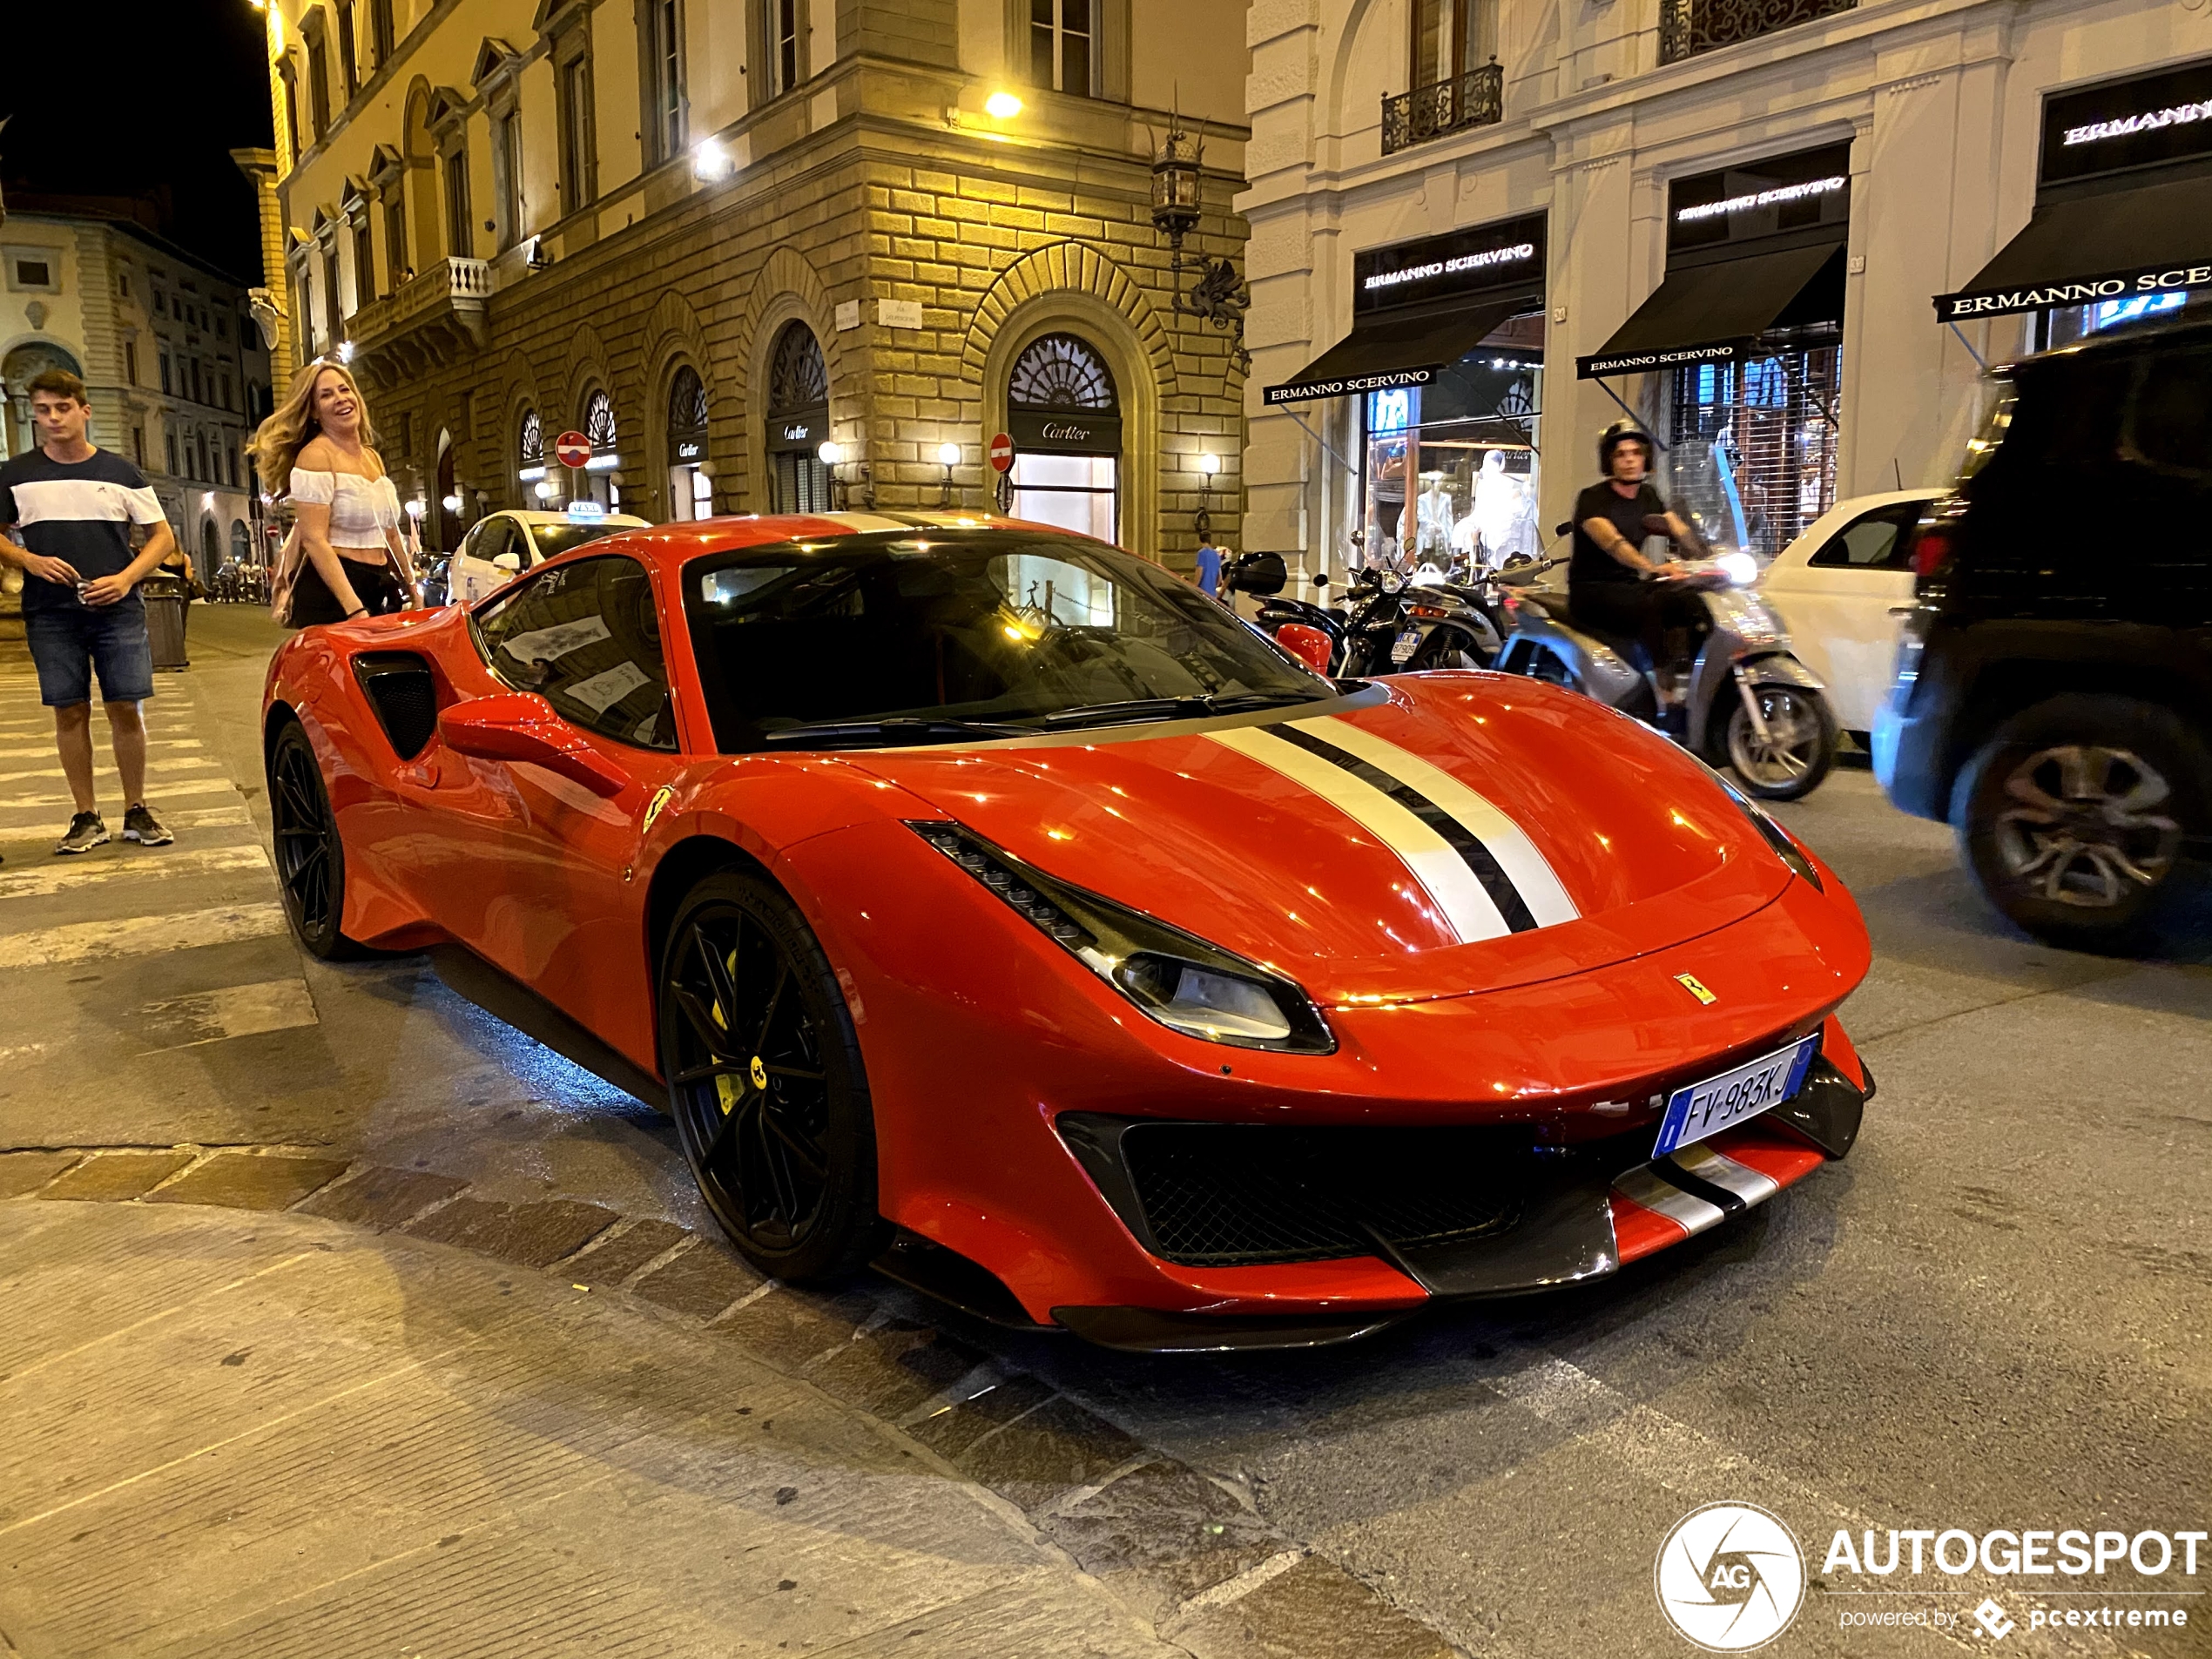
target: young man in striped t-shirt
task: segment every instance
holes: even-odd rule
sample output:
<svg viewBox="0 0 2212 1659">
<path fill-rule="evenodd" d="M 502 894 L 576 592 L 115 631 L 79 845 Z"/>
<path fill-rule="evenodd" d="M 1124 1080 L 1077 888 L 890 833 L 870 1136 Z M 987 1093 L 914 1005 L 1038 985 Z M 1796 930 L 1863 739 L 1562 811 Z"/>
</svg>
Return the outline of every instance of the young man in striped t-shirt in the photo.
<svg viewBox="0 0 2212 1659">
<path fill-rule="evenodd" d="M 97 671 L 125 799 L 124 839 L 157 846 L 174 839 L 144 804 L 146 738 L 138 704 L 153 694 L 150 645 L 144 609 L 135 586 L 173 550 L 175 543 L 158 500 L 135 465 L 89 442 L 86 390 L 76 374 L 53 368 L 31 379 L 28 390 L 39 447 L 0 464 L 0 556 L 25 570 L 23 615 L 44 704 L 55 710 L 57 745 L 76 813 L 56 853 L 81 853 L 111 840 L 95 797 L 90 718 L 91 683 Z M 142 550 L 132 556 L 127 526 L 135 523 L 149 530 Z"/>
</svg>

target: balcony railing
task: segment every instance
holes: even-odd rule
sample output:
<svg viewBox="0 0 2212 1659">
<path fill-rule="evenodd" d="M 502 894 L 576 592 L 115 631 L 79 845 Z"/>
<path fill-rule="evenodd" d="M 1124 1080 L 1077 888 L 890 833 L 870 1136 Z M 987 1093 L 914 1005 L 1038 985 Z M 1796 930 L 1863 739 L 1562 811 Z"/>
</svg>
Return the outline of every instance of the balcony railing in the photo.
<svg viewBox="0 0 2212 1659">
<path fill-rule="evenodd" d="M 1671 63 L 1852 9 L 1857 0 L 1662 0 L 1660 24 L 1659 56 L 1661 63 Z"/>
<path fill-rule="evenodd" d="M 1502 118 L 1502 66 L 1494 61 L 1457 77 L 1383 99 L 1382 151 L 1386 156 L 1454 132 L 1497 123 Z"/>
<path fill-rule="evenodd" d="M 348 320 L 347 334 L 365 361 L 356 366 L 380 381 L 388 373 L 417 373 L 481 346 L 484 339 L 486 303 L 491 290 L 489 262 L 472 258 L 448 258 L 435 261 L 395 292 L 360 307 Z"/>
</svg>

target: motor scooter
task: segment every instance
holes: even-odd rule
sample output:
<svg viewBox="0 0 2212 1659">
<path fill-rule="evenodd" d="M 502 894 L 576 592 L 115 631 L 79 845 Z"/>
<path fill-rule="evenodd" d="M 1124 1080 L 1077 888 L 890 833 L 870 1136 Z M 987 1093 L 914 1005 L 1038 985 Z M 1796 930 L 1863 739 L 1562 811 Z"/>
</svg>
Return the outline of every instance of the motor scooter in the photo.
<svg viewBox="0 0 2212 1659">
<path fill-rule="evenodd" d="M 1832 766 L 1838 733 L 1821 680 L 1798 660 L 1779 617 L 1754 586 L 1758 567 L 1750 555 L 1734 551 L 1675 563 L 1656 579 L 1673 583 L 1702 600 L 1708 624 L 1691 664 L 1670 686 L 1686 709 L 1686 727 L 1678 740 L 1715 766 L 1731 767 L 1749 792 L 1766 799 L 1800 799 L 1818 786 Z M 1538 590 L 1533 584 L 1567 560 L 1563 553 L 1497 576 L 1514 626 L 1494 664 L 1496 669 L 1568 686 L 1647 723 L 1657 725 L 1656 665 L 1645 669 L 1638 643 L 1575 623 L 1564 591 Z M 1646 529 L 1664 535 L 1664 522 L 1654 520 Z"/>
</svg>

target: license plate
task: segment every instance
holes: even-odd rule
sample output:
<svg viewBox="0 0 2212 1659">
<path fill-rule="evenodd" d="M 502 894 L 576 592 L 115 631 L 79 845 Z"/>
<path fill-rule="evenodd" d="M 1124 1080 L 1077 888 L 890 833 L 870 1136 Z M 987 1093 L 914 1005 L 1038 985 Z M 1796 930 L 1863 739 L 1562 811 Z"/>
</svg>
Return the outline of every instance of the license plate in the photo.
<svg viewBox="0 0 2212 1659">
<path fill-rule="evenodd" d="M 1394 641 L 1391 655 L 1394 663 L 1401 664 L 1409 659 L 1420 644 L 1421 635 L 1419 630 L 1409 628 L 1401 632 Z"/>
<path fill-rule="evenodd" d="M 1662 1157 L 1748 1120 L 1791 1098 L 1798 1090 L 1819 1047 L 1816 1035 L 1725 1073 L 1679 1089 L 1669 1097 L 1653 1157 Z"/>
</svg>

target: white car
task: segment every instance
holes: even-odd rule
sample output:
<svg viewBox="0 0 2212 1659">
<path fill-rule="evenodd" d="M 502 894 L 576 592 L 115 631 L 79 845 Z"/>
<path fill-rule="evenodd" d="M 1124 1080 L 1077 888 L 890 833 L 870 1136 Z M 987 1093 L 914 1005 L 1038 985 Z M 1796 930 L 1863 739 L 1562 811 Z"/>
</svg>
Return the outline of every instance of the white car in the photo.
<svg viewBox="0 0 2212 1659">
<path fill-rule="evenodd" d="M 452 558 L 447 574 L 448 603 L 472 604 L 538 563 L 582 543 L 623 529 L 649 527 L 648 521 L 635 516 L 599 512 L 507 510 L 488 516 L 468 531 Z"/>
<path fill-rule="evenodd" d="M 1915 585 L 1911 557 L 1914 528 L 1925 509 L 1943 492 L 1925 489 L 1860 496 L 1839 502 L 1784 549 L 1760 577 L 1759 588 L 1781 615 L 1800 659 L 1824 681 L 1837 724 L 1863 744 L 1892 682 L 1900 617 L 1897 609 L 1912 604 Z"/>
</svg>

